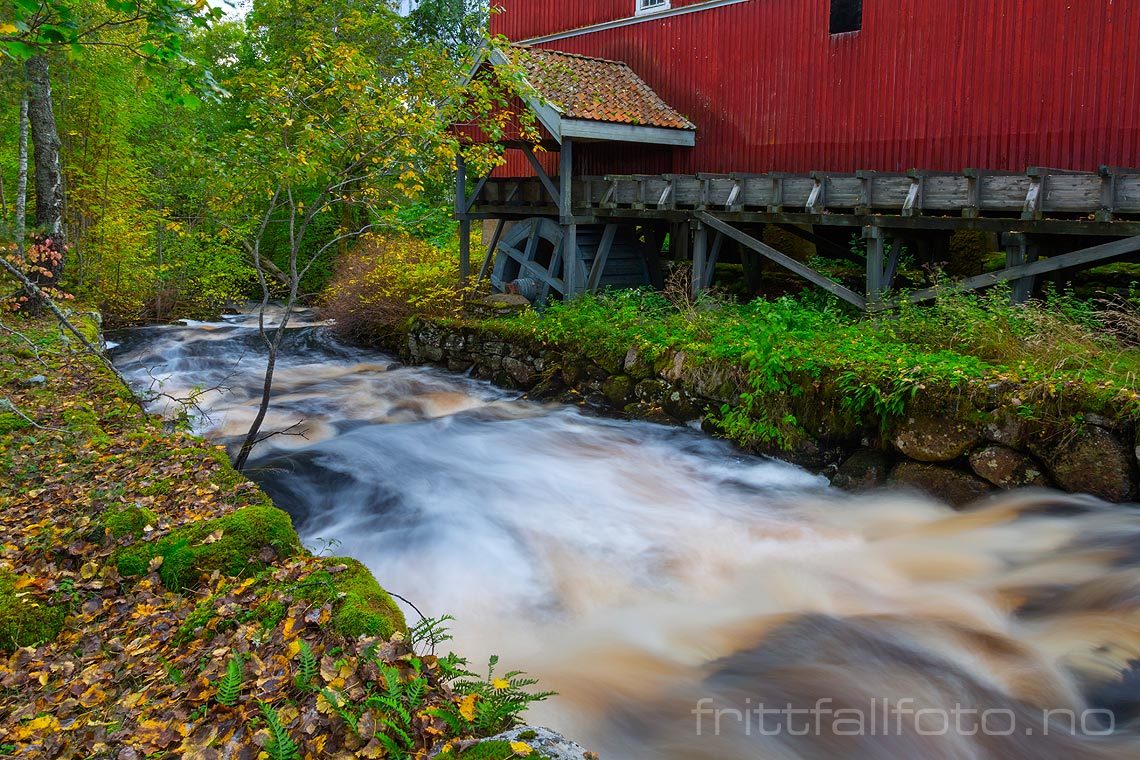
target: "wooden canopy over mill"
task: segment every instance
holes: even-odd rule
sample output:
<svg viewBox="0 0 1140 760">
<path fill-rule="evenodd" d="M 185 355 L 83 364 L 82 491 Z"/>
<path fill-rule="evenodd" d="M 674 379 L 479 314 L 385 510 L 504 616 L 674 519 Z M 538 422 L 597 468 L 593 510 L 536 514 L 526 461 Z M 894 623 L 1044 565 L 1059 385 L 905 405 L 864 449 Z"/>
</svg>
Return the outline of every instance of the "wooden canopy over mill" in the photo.
<svg viewBox="0 0 1140 760">
<path fill-rule="evenodd" d="M 923 0 L 594 0 L 552 7 L 533 0 L 502 0 L 491 30 L 514 41 L 509 50 L 489 53 L 480 67 L 491 70 L 513 58 L 533 93 L 517 104 L 534 114 L 539 142 L 505 141 L 506 161 L 489 177 L 468 177 L 461 158 L 456 192 L 465 278 L 472 274 L 541 301 L 604 288 L 662 284 L 664 261 L 687 262 L 695 292 L 713 285 L 718 262 L 742 263 L 746 273 L 776 265 L 863 310 L 883 307 L 896 287 L 901 250 L 922 251 L 935 260 L 959 229 L 988 233 L 1005 250 L 1005 265 L 958 281 L 953 287 L 970 290 L 1008 281 L 1017 301 L 1030 297 L 1041 275 L 1075 271 L 1137 256 L 1140 246 L 1140 167 L 1140 130 L 1140 62 L 1134 40 L 1140 37 L 1140 7 L 1108 0 L 969 0 L 939 4 Z M 819 254 L 849 259 L 859 250 L 861 283 L 838 283 L 765 236 L 772 227 L 815 246 Z M 471 231 L 474 222 L 485 223 L 485 247 L 471 265 Z M 913 302 L 937 297 L 934 287 L 909 291 Z"/>
</svg>

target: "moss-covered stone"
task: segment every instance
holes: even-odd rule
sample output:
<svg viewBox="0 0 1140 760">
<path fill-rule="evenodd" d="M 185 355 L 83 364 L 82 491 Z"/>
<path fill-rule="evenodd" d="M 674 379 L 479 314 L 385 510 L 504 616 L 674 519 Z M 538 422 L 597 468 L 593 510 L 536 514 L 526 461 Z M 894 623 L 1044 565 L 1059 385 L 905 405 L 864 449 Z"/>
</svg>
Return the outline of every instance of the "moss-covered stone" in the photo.
<svg viewBox="0 0 1140 760">
<path fill-rule="evenodd" d="M 334 603 L 331 623 L 332 628 L 346 637 L 373 636 L 389 639 L 394 633 L 407 631 L 407 626 L 403 614 L 387 592 L 381 587 L 368 569 L 359 561 L 348 558 L 335 558 L 327 561 L 327 567 L 338 571 L 323 570 L 313 573 L 298 595 L 317 604 Z"/>
<path fill-rule="evenodd" d="M 194 586 L 202 575 L 217 571 L 230 576 L 246 575 L 263 569 L 272 560 L 295 555 L 301 551 L 301 545 L 288 514 L 274 507 L 254 504 L 223 517 L 184 526 L 155 541 L 136 545 L 119 552 L 117 556 L 118 570 L 126 577 L 146 574 L 153 559 L 162 557 L 159 573 L 165 585 L 175 591 Z"/>
<path fill-rule="evenodd" d="M 150 510 L 133 504 L 122 509 L 109 509 L 100 516 L 100 520 L 113 539 L 121 539 L 129 536 L 140 537 L 144 534 L 146 528 L 156 523 L 158 518 L 156 514 Z"/>
<path fill-rule="evenodd" d="M 440 754 L 440 758 L 462 758 L 466 760 L 508 760 L 519 756 L 512 748 L 509 742 L 503 741 L 483 741 L 457 753 L 449 750 Z M 532 753 L 531 757 L 536 757 Z"/>
<path fill-rule="evenodd" d="M 20 647 L 37 645 L 54 640 L 61 630 L 67 614 L 67 607 L 51 604 L 47 599 L 38 599 L 31 594 L 22 592 L 17 589 L 18 576 L 8 571 L 0 570 L 0 651 L 8 652 Z"/>
</svg>

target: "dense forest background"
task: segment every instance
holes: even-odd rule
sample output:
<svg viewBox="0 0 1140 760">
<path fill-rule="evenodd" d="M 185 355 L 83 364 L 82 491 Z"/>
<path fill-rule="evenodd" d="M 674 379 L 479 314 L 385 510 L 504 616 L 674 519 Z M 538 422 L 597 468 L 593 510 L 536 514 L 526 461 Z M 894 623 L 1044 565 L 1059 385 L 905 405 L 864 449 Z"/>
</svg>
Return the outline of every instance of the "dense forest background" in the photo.
<svg viewBox="0 0 1140 760">
<path fill-rule="evenodd" d="M 330 276 L 337 256 L 364 234 L 406 233 L 447 246 L 452 236 L 449 208 L 454 141 L 448 125 L 472 109 L 472 97 L 458 97 L 472 56 L 484 43 L 486 12 L 479 0 L 428 0 L 408 17 L 400 17 L 389 2 L 257 0 L 246 11 L 225 13 L 199 3 L 18 0 L 9 4 L 0 30 L 0 216 L 0 234 L 21 262 L 48 238 L 62 259 L 52 284 L 99 308 L 111 324 L 211 315 L 225 304 L 260 295 L 255 259 L 270 273 L 288 273 L 291 258 L 301 264 L 300 296 L 318 294 Z M 21 157 L 21 104 L 35 92 L 30 71 L 49 72 L 62 182 L 60 230 L 46 229 L 37 205 L 37 166 L 43 174 L 34 120 L 29 151 L 27 231 L 21 236 L 17 220 Z M 271 289 L 288 286 L 284 276 L 270 279 Z"/>
</svg>

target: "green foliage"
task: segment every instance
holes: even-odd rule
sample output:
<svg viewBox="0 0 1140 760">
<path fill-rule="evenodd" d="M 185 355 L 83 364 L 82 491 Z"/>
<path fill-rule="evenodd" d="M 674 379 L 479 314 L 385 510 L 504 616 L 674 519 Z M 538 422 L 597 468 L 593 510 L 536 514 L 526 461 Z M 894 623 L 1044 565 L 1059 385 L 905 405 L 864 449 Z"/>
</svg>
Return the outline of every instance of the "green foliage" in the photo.
<svg viewBox="0 0 1140 760">
<path fill-rule="evenodd" d="M 299 644 L 296 670 L 294 676 L 294 684 L 298 691 L 307 692 L 313 689 L 319 670 L 317 659 L 308 643 L 302 640 Z"/>
<path fill-rule="evenodd" d="M 20 588 L 20 577 L 0 568 L 0 652 L 9 652 L 21 647 L 38 645 L 55 639 L 62 629 L 67 613 L 65 606 L 51 604 L 48 600 L 38 598 Z"/>
<path fill-rule="evenodd" d="M 1006 290 L 996 287 L 987 293 L 950 294 L 929 306 L 903 305 L 898 311 L 872 317 L 854 313 L 834 300 L 815 294 L 738 304 L 709 299 L 680 307 L 653 291 L 621 291 L 580 297 L 568 302 L 550 304 L 543 314 L 531 313 L 486 323 L 487 327 L 505 334 L 583 350 L 592 358 L 623 354 L 632 347 L 653 362 L 671 351 L 685 352 L 685 365 L 718 364 L 740 369 L 739 399 L 710 415 L 722 432 L 743 443 L 788 446 L 804 433 L 788 405 L 810 386 L 832 388 L 848 421 L 874 421 L 883 425 L 903 414 L 908 402 L 923 390 L 960 391 L 974 389 L 983 394 L 988 383 L 1018 383 L 1024 401 L 1079 396 L 1086 408 L 1099 413 L 1140 413 L 1140 396 L 1135 389 L 1140 372 L 1140 352 L 1120 343 L 1121 326 L 1105 331 L 1105 311 L 1067 295 L 1048 294 L 1046 302 L 1012 307 Z"/>
<path fill-rule="evenodd" d="M 338 332 L 353 339 L 364 340 L 385 336 L 400 327 L 412 316 L 457 317 L 462 310 L 462 291 L 458 284 L 458 254 L 454 250 L 439 248 L 411 237 L 371 235 L 362 240 L 340 261 L 335 275 L 324 297 L 325 313 L 336 321 Z"/>
<path fill-rule="evenodd" d="M 448 629 L 447 624 L 455 619 L 450 614 L 434 618 L 424 618 L 409 631 L 409 640 L 413 647 L 423 648 L 428 653 L 434 654 L 436 647 L 440 644 L 453 639 Z"/>
<path fill-rule="evenodd" d="M 267 547 L 278 557 L 289 557 L 301 551 L 300 543 L 287 513 L 268 505 L 252 505 L 224 517 L 186 525 L 157 540 L 134 545 L 116 554 L 119 572 L 125 576 L 137 576 L 149 572 L 152 560 L 162 557 L 158 571 L 165 585 L 170 589 L 177 590 L 193 587 L 202 575 L 215 571 L 232 576 L 248 575 L 264 568 L 267 562 L 258 555 Z"/>
<path fill-rule="evenodd" d="M 500 658 L 493 656 L 489 659 L 486 676 L 482 677 L 466 669 L 466 660 L 451 655 L 446 661 L 445 670 L 450 674 L 453 689 L 460 699 L 457 705 L 433 709 L 432 713 L 445 722 L 457 735 L 472 734 L 480 736 L 492 736 L 518 725 L 521 716 L 531 704 L 548 699 L 556 692 L 531 690 L 539 681 L 526 677 L 522 671 L 510 671 L 500 676 L 494 674 Z"/>
<path fill-rule="evenodd" d="M 235 654 L 227 663 L 225 673 L 216 686 L 215 698 L 219 704 L 228 707 L 236 706 L 240 698 L 244 677 L 244 663 L 239 655 Z"/>
<path fill-rule="evenodd" d="M 265 749 L 271 760 L 299 760 L 300 756 L 299 749 L 280 720 L 275 710 L 268 704 L 264 702 L 259 702 L 259 707 L 262 716 L 265 720 L 270 732 L 270 739 Z"/>
</svg>

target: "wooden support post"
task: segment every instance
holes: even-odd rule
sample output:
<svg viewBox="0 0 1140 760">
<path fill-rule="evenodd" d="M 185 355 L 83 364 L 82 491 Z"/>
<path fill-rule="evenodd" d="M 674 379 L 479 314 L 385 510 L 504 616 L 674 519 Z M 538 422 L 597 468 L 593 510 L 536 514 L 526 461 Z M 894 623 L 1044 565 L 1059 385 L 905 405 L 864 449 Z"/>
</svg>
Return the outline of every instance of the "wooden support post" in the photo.
<svg viewBox="0 0 1140 760">
<path fill-rule="evenodd" d="M 487 274 L 494 257 L 496 249 L 501 238 L 505 225 L 505 220 L 498 219 L 490 242 L 486 250 L 485 256 L 476 279 L 476 283 L 482 281 Z"/>
<path fill-rule="evenodd" d="M 866 293 L 869 304 L 874 305 L 881 302 L 885 289 L 883 278 L 884 274 L 885 252 L 885 235 L 882 229 L 875 227 L 863 227 L 863 237 L 866 241 Z"/>
<path fill-rule="evenodd" d="M 1010 268 L 1029 263 L 1037 258 L 1035 249 L 1031 254 L 1031 249 L 1026 235 L 1022 233 L 1007 233 L 1001 237 L 1006 254 L 1006 267 Z M 1028 276 L 1013 281 L 1011 292 L 1011 303 L 1016 304 L 1023 304 L 1031 297 L 1036 277 Z"/>
<path fill-rule="evenodd" d="M 718 262 L 725 239 L 724 235 L 718 231 L 715 236 L 705 266 L 705 273 L 702 279 L 702 284 L 703 288 L 708 289 L 712 287 L 715 281 L 715 269 Z"/>
<path fill-rule="evenodd" d="M 470 268 L 471 220 L 467 203 L 466 176 L 466 169 L 464 157 L 460 153 L 456 159 L 457 166 L 455 195 L 456 213 L 459 223 L 460 282 L 465 284 L 470 276 Z"/>
<path fill-rule="evenodd" d="M 584 265 L 580 258 L 577 242 L 577 225 L 574 218 L 572 208 L 573 154 L 573 139 L 566 137 L 562 141 L 559 164 L 559 180 L 558 201 L 560 221 L 563 228 L 562 251 L 563 280 L 565 287 L 564 297 L 568 299 L 583 293 L 586 287 Z"/>
<path fill-rule="evenodd" d="M 692 295 L 695 299 L 705 288 L 704 279 L 708 246 L 708 234 L 707 227 L 699 222 L 691 222 L 693 241 L 692 248 L 693 252 L 692 267 L 691 290 Z"/>
</svg>

